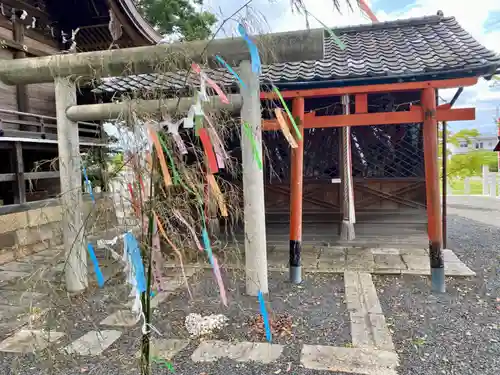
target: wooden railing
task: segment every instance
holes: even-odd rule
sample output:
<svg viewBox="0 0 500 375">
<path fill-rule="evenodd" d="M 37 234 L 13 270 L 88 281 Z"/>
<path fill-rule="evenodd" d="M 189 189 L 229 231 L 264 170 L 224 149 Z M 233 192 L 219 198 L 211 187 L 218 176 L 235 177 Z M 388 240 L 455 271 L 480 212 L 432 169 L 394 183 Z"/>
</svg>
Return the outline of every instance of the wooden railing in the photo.
<svg viewBox="0 0 500 375">
<path fill-rule="evenodd" d="M 22 143 L 22 139 L 36 140 L 37 138 L 42 144 L 43 140 L 54 141 L 44 143 L 55 143 L 57 140 L 57 120 L 55 117 L 37 114 L 4 109 L 0 109 L 0 142 L 4 138 L 18 138 Z M 80 143 L 84 145 L 87 144 L 97 145 L 101 144 L 101 132 L 98 124 L 87 122 L 78 122 L 80 139 Z M 19 125 L 19 129 L 12 129 L 7 124 Z M 8 119 L 5 115 L 11 115 Z M 27 120 L 32 117 L 35 120 Z M 18 115 L 18 119 L 13 117 Z"/>
</svg>

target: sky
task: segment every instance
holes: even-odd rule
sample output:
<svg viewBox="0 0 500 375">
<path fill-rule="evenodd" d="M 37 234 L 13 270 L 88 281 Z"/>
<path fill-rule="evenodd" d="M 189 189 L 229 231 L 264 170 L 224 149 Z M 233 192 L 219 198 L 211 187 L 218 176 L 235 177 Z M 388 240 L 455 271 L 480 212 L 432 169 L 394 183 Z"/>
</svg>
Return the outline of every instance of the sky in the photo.
<svg viewBox="0 0 500 375">
<path fill-rule="evenodd" d="M 439 9 L 447 16 L 454 16 L 464 29 L 483 45 L 500 54 L 500 0 L 365 0 L 380 21 L 387 21 L 391 20 L 435 15 Z M 228 21 L 220 34 L 231 34 L 237 24 L 236 21 L 243 17 L 253 20 L 252 24 L 259 25 L 254 32 L 274 32 L 295 30 L 307 28 L 304 16 L 291 11 L 290 0 L 253 0 L 250 5 L 251 9 L 233 17 L 234 21 Z M 492 87 L 492 83 L 481 79 L 476 86 L 465 88 L 455 107 L 476 107 L 476 120 L 472 121 L 448 123 L 452 130 L 457 131 L 464 128 L 474 128 L 485 134 L 495 134 L 496 130 L 494 122 L 494 118 L 500 109 L 500 81 L 498 87 Z M 309 12 L 330 27 L 363 24 L 372 22 L 356 7 L 352 12 L 347 6 L 343 6 L 340 13 L 333 8 L 333 0 L 302 0 Z M 219 20 L 225 20 L 249 0 L 205 0 L 204 8 L 218 15 Z M 447 100 L 451 100 L 456 89 L 440 90 L 440 96 Z M 319 23 L 310 18 L 310 27 L 322 27 Z M 352 4 L 356 4 L 356 0 L 351 0 Z M 345 4 L 344 0 L 339 1 Z"/>
</svg>

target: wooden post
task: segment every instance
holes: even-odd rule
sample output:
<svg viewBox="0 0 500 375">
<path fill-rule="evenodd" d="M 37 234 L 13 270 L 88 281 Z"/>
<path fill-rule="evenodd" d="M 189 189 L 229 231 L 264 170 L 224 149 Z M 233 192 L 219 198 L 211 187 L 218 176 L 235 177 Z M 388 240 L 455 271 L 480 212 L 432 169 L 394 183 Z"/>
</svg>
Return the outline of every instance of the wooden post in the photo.
<svg viewBox="0 0 500 375">
<path fill-rule="evenodd" d="M 483 165 L 482 168 L 482 194 L 484 195 L 488 195 L 489 191 L 488 178 L 489 173 L 489 169 L 488 165 Z"/>
<path fill-rule="evenodd" d="M 301 283 L 302 279 L 301 274 L 301 251 L 302 229 L 302 211 L 303 189 L 303 179 L 304 133 L 304 98 L 300 97 L 293 100 L 292 114 L 297 121 L 302 136 L 302 140 L 296 139 L 298 147 L 291 149 L 291 164 L 290 197 L 290 233 L 289 256 L 289 265 L 290 281 L 295 284 Z"/>
<path fill-rule="evenodd" d="M 354 226 L 355 220 L 353 182 L 352 173 L 352 162 L 350 140 L 350 126 L 341 127 L 341 141 L 342 163 L 342 197 L 343 201 L 342 208 L 342 219 L 340 235 L 342 241 L 351 241 L 355 239 L 355 231 Z M 344 109 L 344 114 L 346 115 L 350 114 L 349 94 L 342 97 L 342 102 Z"/>
<path fill-rule="evenodd" d="M 443 247 L 446 248 L 447 246 L 447 202 L 448 186 L 449 188 L 447 177 L 447 122 L 443 120 L 442 125 L 442 227 L 443 243 Z M 449 189 L 450 195 L 451 193 L 451 189 Z"/>
<path fill-rule="evenodd" d="M 267 253 L 266 242 L 265 210 L 264 197 L 264 186 L 263 171 L 259 166 L 253 148 L 254 141 L 262 159 L 262 142 L 260 88 L 259 76 L 252 72 L 250 61 L 243 61 L 240 65 L 240 74 L 245 86 L 240 88 L 243 98 L 243 103 L 241 111 L 241 140 L 243 175 L 244 209 L 245 255 L 246 293 L 251 296 L 257 296 L 260 289 L 261 293 L 268 293 Z M 244 128 L 246 123 L 252 131 L 253 140 L 249 137 Z"/>
<path fill-rule="evenodd" d="M 470 181 L 470 177 L 465 177 L 464 180 L 464 193 L 465 195 L 469 195 L 471 192 Z"/>
<path fill-rule="evenodd" d="M 14 142 L 15 153 L 14 151 L 15 159 L 15 165 L 17 181 L 17 186 L 16 203 L 22 204 L 26 202 L 26 187 L 24 171 L 24 163 L 22 150 L 22 146 L 21 142 Z"/>
<path fill-rule="evenodd" d="M 79 148 L 78 124 L 66 118 L 66 108 L 72 105 L 76 105 L 76 85 L 67 78 L 55 77 L 55 90 L 57 125 L 59 162 L 61 190 L 61 200 L 63 212 L 63 234 L 66 259 L 65 276 L 67 292 L 81 292 L 88 286 L 87 271 L 87 256 L 83 233 L 84 234 L 82 217 L 83 211 L 83 205 L 81 187 L 81 158 Z"/>
<path fill-rule="evenodd" d="M 23 112 L 29 112 L 29 102 L 27 93 L 27 89 L 26 85 L 22 84 L 16 84 L 16 93 L 17 107 L 18 111 Z M 22 45 L 24 42 L 24 24 L 19 21 L 16 14 L 13 17 L 13 37 L 14 41 Z M 27 54 L 23 51 L 15 51 L 13 55 L 14 59 L 18 59 L 25 58 Z M 20 130 L 25 130 L 26 126 L 21 124 L 19 127 Z M 24 116 L 20 116 L 20 119 L 24 119 Z"/>
<path fill-rule="evenodd" d="M 442 252 L 442 234 L 439 181 L 438 160 L 438 138 L 436 114 L 436 91 L 432 88 L 427 88 L 422 90 L 421 101 L 424 113 L 423 133 L 424 143 L 424 153 L 426 188 L 426 194 L 428 223 L 429 249 L 430 259 L 432 290 L 436 292 L 445 292 L 444 262 Z"/>
</svg>

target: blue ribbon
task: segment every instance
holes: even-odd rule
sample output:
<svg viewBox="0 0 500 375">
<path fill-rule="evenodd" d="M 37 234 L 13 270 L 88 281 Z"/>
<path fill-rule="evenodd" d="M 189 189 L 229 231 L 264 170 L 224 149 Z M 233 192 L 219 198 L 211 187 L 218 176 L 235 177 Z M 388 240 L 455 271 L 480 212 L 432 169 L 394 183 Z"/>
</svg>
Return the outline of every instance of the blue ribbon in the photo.
<svg viewBox="0 0 500 375">
<path fill-rule="evenodd" d="M 202 231 L 202 238 L 205 250 L 207 253 L 209 260 L 209 261 L 213 268 L 214 267 L 213 256 L 209 238 L 208 234 L 205 228 Z"/>
<path fill-rule="evenodd" d="M 83 172 L 86 184 L 87 185 L 89 189 L 89 193 L 94 204 L 96 203 L 95 198 L 93 194 L 92 185 L 89 179 L 87 173 L 86 168 L 87 167 L 83 166 Z"/>
<path fill-rule="evenodd" d="M 105 282 L 104 279 L 103 275 L 100 269 L 96 255 L 93 247 L 91 243 L 88 243 L 87 247 L 90 258 L 93 264 L 94 270 L 96 275 L 97 283 L 98 281 L 98 285 L 101 289 L 103 287 Z"/>
<path fill-rule="evenodd" d="M 240 85 L 244 88 L 246 88 L 246 85 L 236 72 L 227 64 L 225 60 L 222 59 L 219 55 L 215 55 L 215 57 L 221 64 L 225 66 L 228 71 L 239 81 Z"/>
<path fill-rule="evenodd" d="M 267 312 L 265 305 L 264 297 L 262 291 L 259 290 L 258 295 L 261 313 L 264 323 L 264 325 L 266 333 L 266 338 L 268 342 L 271 342 L 272 338 L 268 315 Z"/>
<path fill-rule="evenodd" d="M 131 262 L 134 269 L 137 285 L 137 289 L 140 294 L 146 292 L 146 281 L 144 267 L 141 256 L 138 242 L 135 238 L 132 233 L 129 232 L 125 234 L 124 240 L 126 245 L 127 251 L 131 258 Z"/>
<path fill-rule="evenodd" d="M 258 48 L 250 38 L 247 33 L 246 29 L 243 25 L 239 24 L 238 26 L 238 30 L 240 34 L 246 42 L 250 52 L 252 65 L 252 71 L 255 73 L 260 74 L 261 72 L 261 63 Z"/>
</svg>

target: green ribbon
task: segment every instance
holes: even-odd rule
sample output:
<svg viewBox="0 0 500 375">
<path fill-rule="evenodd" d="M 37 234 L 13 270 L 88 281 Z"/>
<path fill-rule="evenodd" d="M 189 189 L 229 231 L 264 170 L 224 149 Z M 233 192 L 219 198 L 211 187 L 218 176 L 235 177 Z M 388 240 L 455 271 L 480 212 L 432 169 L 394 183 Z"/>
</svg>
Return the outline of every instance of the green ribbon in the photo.
<svg viewBox="0 0 500 375">
<path fill-rule="evenodd" d="M 335 42 L 341 50 L 345 50 L 346 48 L 346 46 L 342 41 L 333 31 L 333 30 L 322 22 L 312 14 L 310 12 L 306 11 L 306 12 L 318 22 L 322 25 L 322 26 L 334 40 Z"/>
<path fill-rule="evenodd" d="M 273 89 L 278 96 L 284 108 L 287 113 L 290 120 L 294 128 L 297 135 L 298 140 L 302 140 L 302 135 L 295 121 L 295 120 L 286 103 L 280 92 L 276 86 L 273 86 Z"/>
<path fill-rule="evenodd" d="M 158 132 L 158 137 L 161 144 L 170 162 L 173 174 L 173 181 L 174 185 L 178 185 L 180 181 L 180 177 L 178 172 L 175 166 L 174 159 L 169 150 L 161 134 L 159 133 Z"/>
<path fill-rule="evenodd" d="M 163 359 L 155 357 L 153 357 L 151 358 L 154 363 L 158 363 L 157 364 L 167 368 L 172 372 L 175 373 L 175 371 L 171 363 Z"/>
<path fill-rule="evenodd" d="M 253 153 L 255 159 L 257 163 L 260 170 L 264 169 L 263 168 L 262 160 L 258 146 L 256 141 L 252 133 L 252 131 L 250 127 L 247 122 L 243 122 L 243 126 L 246 134 L 248 138 L 249 138 L 252 145 Z"/>
</svg>

